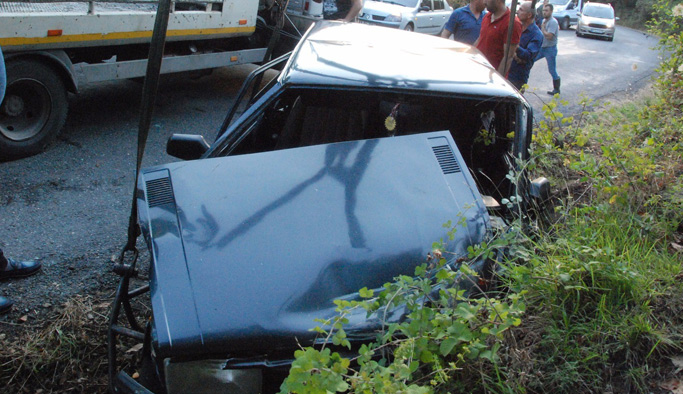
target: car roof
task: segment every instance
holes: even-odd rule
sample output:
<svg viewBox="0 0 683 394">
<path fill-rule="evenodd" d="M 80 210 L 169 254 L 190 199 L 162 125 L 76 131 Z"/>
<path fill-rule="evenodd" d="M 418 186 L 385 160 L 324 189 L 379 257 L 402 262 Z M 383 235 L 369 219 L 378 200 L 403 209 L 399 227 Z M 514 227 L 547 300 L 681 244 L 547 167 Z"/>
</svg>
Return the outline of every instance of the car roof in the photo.
<svg viewBox="0 0 683 394">
<path fill-rule="evenodd" d="M 457 93 L 479 96 L 516 96 L 523 99 L 516 89 L 494 69 L 478 50 L 468 45 L 434 36 L 369 25 L 331 21 L 321 21 L 313 25 L 298 44 L 280 77 L 280 83 L 287 85 L 371 88 L 398 90 L 424 90 L 432 92 Z"/>
</svg>

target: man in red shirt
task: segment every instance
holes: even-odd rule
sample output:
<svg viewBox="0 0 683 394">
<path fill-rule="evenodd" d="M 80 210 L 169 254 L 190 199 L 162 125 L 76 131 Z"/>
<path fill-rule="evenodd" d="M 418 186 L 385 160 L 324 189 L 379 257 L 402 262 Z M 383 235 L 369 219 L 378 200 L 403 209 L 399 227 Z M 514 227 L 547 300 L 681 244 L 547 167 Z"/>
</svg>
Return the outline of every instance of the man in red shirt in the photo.
<svg viewBox="0 0 683 394">
<path fill-rule="evenodd" d="M 510 11 L 505 4 L 505 0 L 485 0 L 486 7 L 489 12 L 485 15 L 481 25 L 480 37 L 473 45 L 481 51 L 494 68 L 501 74 L 506 75 L 508 71 L 515 52 L 519 43 L 522 30 L 521 22 L 515 16 L 515 19 L 510 47 L 507 53 L 507 58 L 503 61 L 508 35 L 508 28 L 510 17 Z"/>
</svg>

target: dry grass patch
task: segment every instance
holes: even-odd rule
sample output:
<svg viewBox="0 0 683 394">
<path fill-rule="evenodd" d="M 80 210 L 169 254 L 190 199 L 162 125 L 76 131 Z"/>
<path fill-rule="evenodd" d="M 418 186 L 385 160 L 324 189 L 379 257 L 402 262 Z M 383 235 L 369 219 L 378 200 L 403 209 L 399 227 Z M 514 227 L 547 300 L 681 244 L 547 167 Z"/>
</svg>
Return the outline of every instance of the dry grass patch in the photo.
<svg viewBox="0 0 683 394">
<path fill-rule="evenodd" d="M 51 393 L 72 392 L 87 393 L 106 392 L 107 384 L 106 332 L 110 302 L 88 296 L 79 295 L 69 300 L 50 317 L 41 328 L 22 327 L 19 331 L 7 336 L 0 351 L 0 379 L 5 392 L 19 393 L 26 392 Z"/>
</svg>

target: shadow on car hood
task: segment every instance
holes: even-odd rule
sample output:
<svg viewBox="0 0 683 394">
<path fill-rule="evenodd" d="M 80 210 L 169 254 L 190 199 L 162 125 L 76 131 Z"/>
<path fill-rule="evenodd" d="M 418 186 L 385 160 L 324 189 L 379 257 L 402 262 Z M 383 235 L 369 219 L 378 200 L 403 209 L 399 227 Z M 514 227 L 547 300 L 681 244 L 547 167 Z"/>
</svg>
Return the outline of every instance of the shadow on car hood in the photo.
<svg viewBox="0 0 683 394">
<path fill-rule="evenodd" d="M 457 256 L 466 256 L 468 246 L 482 241 L 488 226 L 488 216 L 480 195 L 448 131 L 415 135 L 330 144 L 262 153 L 174 163 L 145 170 L 139 180 L 139 207 L 141 227 L 152 252 L 150 279 L 157 351 L 160 356 L 226 353 L 234 356 L 259 354 L 312 342 L 315 334 L 308 330 L 317 325 L 313 320 L 334 315 L 334 298 L 354 298 L 361 287 L 378 288 L 398 275 L 413 275 L 415 266 L 423 262 L 434 241 L 447 238 L 443 224 L 449 220 L 460 224 L 449 248 Z"/>
</svg>

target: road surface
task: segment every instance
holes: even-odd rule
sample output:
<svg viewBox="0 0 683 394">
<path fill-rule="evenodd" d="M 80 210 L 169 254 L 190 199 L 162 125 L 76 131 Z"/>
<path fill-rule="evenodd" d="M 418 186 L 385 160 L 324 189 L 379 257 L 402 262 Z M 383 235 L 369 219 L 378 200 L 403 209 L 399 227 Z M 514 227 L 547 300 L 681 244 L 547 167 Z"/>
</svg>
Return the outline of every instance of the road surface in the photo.
<svg viewBox="0 0 683 394">
<path fill-rule="evenodd" d="M 658 44 L 658 38 L 636 30 L 617 26 L 614 42 L 593 38 L 576 38 L 574 28 L 559 31 L 557 71 L 561 79 L 561 98 L 568 101 L 568 106 L 562 109 L 568 114 L 580 110 L 579 103 L 583 95 L 601 102 L 608 101 L 633 92 L 645 86 L 650 81 L 660 61 L 657 50 L 652 49 Z M 545 92 L 552 89 L 552 79 L 548 71 L 546 59 L 541 59 L 532 68 L 529 83 L 529 90 L 524 95 L 531 103 L 538 119 L 542 107 L 551 97 Z"/>
</svg>

